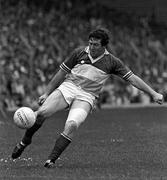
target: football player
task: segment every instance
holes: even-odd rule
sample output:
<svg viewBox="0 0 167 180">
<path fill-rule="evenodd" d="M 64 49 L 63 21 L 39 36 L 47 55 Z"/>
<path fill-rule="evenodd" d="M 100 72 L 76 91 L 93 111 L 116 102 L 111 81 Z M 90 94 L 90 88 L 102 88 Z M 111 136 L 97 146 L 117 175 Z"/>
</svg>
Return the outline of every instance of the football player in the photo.
<svg viewBox="0 0 167 180">
<path fill-rule="evenodd" d="M 80 126 L 85 120 L 93 108 L 101 90 L 106 80 L 113 74 L 118 76 L 131 84 L 137 88 L 143 91 L 148 94 L 153 98 L 156 103 L 161 104 L 163 103 L 163 95 L 155 91 L 139 77 L 132 72 L 120 59 L 116 57 L 107 50 L 107 46 L 109 42 L 109 38 L 108 31 L 102 28 L 98 28 L 90 33 L 88 39 L 88 46 L 75 49 L 60 66 L 59 70 L 54 76 L 47 86 L 46 91 L 39 99 L 39 102 L 41 105 L 37 111 L 36 110 L 37 116 L 36 123 L 29 129 L 25 133 L 20 143 L 18 143 L 14 149 L 12 154 L 12 158 L 15 159 L 19 157 L 27 146 L 31 144 L 32 138 L 34 134 L 42 125 L 45 120 L 53 114 L 58 111 L 60 111 L 69 107 L 69 113 L 63 131 L 57 139 L 53 148 L 44 166 L 48 168 L 52 166 L 61 154 L 68 146 L 71 142 L 76 132 Z"/>
</svg>

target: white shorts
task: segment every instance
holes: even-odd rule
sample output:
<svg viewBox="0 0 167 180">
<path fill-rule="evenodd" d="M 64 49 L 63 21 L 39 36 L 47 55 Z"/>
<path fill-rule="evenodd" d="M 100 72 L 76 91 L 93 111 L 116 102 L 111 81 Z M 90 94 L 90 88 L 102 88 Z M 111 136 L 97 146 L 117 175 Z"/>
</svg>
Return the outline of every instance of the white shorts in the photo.
<svg viewBox="0 0 167 180">
<path fill-rule="evenodd" d="M 66 101 L 70 106 L 72 102 L 76 99 L 85 101 L 89 103 L 92 107 L 93 109 L 94 105 L 96 99 L 95 96 L 91 95 L 91 94 L 84 91 L 84 90 L 77 86 L 72 83 L 68 82 L 64 82 L 56 89 L 59 89 L 63 95 Z"/>
</svg>

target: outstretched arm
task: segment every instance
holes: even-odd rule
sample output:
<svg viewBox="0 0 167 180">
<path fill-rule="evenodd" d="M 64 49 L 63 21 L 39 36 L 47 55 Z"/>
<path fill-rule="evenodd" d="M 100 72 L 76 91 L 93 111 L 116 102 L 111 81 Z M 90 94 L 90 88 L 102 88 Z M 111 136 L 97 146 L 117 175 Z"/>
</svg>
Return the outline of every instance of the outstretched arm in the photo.
<svg viewBox="0 0 167 180">
<path fill-rule="evenodd" d="M 161 104 L 163 103 L 163 95 L 159 93 L 158 93 L 152 89 L 149 85 L 144 82 L 141 78 L 134 74 L 132 74 L 129 78 L 128 80 L 130 83 L 131 84 L 135 87 L 150 95 L 156 103 Z"/>
</svg>

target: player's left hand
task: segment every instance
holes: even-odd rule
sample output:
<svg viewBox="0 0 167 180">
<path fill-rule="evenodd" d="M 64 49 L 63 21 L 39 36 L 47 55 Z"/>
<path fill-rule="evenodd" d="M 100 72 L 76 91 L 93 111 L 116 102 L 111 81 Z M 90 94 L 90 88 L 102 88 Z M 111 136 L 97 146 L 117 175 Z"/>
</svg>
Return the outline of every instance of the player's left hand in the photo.
<svg viewBox="0 0 167 180">
<path fill-rule="evenodd" d="M 163 104 L 164 100 L 164 98 L 162 94 L 158 93 L 156 93 L 153 97 L 154 101 L 159 104 Z"/>
</svg>

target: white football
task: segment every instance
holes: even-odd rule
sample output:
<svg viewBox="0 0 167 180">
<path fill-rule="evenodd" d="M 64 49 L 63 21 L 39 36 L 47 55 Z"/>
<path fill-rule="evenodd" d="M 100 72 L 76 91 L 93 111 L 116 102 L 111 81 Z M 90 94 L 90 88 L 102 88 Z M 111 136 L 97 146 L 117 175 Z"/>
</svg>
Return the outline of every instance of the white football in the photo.
<svg viewBox="0 0 167 180">
<path fill-rule="evenodd" d="M 34 125 L 36 118 L 36 116 L 34 112 L 31 108 L 27 107 L 22 107 L 18 109 L 17 109 L 15 113 L 14 114 L 14 118 L 13 116 L 14 122 L 16 125 L 18 127 L 22 129 L 28 129 Z"/>
</svg>

